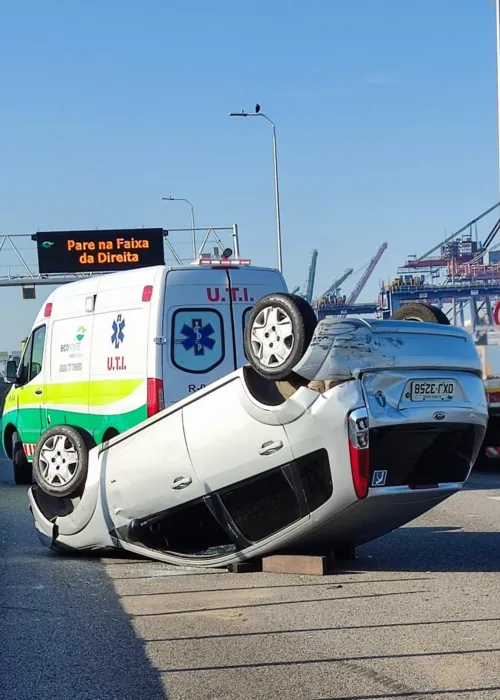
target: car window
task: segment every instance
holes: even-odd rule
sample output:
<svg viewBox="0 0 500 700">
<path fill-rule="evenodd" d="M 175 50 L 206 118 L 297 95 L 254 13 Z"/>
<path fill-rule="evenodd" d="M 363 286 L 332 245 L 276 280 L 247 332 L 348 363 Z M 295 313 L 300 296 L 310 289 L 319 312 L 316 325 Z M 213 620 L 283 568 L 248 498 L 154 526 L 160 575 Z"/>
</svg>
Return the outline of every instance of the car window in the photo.
<svg viewBox="0 0 500 700">
<path fill-rule="evenodd" d="M 177 309 L 172 316 L 171 349 L 171 361 L 175 367 L 189 373 L 204 373 L 213 369 L 223 361 L 225 352 L 223 319 L 220 313 L 214 309 L 196 308 Z"/>
<path fill-rule="evenodd" d="M 31 335 L 28 340 L 25 346 L 24 352 L 18 368 L 18 383 L 21 385 L 26 383 L 29 379 L 32 350 L 33 340 L 33 335 Z"/>
<path fill-rule="evenodd" d="M 46 331 L 46 326 L 41 326 L 34 331 L 32 345 L 32 354 L 30 366 L 29 379 L 30 381 L 36 377 L 41 372 L 42 366 L 44 348 Z"/>
</svg>

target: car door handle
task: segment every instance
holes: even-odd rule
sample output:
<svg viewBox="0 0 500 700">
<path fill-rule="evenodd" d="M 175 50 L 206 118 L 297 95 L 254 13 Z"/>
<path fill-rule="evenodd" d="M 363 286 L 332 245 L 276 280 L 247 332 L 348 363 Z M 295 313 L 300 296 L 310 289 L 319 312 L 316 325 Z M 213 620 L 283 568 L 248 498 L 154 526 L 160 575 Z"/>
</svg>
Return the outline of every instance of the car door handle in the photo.
<svg viewBox="0 0 500 700">
<path fill-rule="evenodd" d="M 179 490 L 185 488 L 191 484 L 192 482 L 192 478 L 190 477 L 177 477 L 173 482 L 171 486 L 172 490 L 173 489 Z"/>
<path fill-rule="evenodd" d="M 35 392 L 36 395 L 41 395 L 43 393 L 42 389 L 36 389 Z"/>
<path fill-rule="evenodd" d="M 283 441 L 269 441 L 262 444 L 261 448 L 258 453 L 263 456 L 270 455 L 280 450 L 283 446 Z"/>
</svg>

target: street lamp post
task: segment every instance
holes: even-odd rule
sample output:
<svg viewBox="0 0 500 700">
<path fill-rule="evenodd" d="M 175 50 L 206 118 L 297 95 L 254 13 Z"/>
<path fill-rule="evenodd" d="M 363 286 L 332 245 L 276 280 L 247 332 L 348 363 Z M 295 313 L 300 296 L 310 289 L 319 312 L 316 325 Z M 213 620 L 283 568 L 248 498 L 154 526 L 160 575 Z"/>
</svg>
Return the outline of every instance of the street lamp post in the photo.
<svg viewBox="0 0 500 700">
<path fill-rule="evenodd" d="M 197 256 L 195 226 L 193 205 L 187 199 L 183 198 L 179 198 L 170 196 L 171 197 L 162 197 L 162 200 L 167 201 L 181 201 L 185 202 L 189 205 L 191 213 L 192 242 L 193 248 L 193 260 L 195 260 Z"/>
<path fill-rule="evenodd" d="M 277 153 L 276 130 L 274 122 L 266 115 L 260 111 L 260 108 L 257 104 L 255 112 L 231 112 L 229 116 L 234 117 L 261 117 L 268 121 L 272 126 L 273 148 L 274 178 L 275 201 L 276 217 L 276 232 L 277 240 L 278 268 L 281 273 L 282 271 L 282 244 L 281 233 L 280 210 L 279 192 L 278 169 Z"/>
</svg>

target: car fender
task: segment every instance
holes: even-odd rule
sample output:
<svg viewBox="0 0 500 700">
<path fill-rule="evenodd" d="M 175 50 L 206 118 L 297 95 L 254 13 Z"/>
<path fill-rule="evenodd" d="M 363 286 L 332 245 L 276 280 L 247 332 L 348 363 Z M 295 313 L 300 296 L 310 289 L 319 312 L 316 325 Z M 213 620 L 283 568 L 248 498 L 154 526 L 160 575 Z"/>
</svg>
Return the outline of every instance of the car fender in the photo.
<svg viewBox="0 0 500 700">
<path fill-rule="evenodd" d="M 57 517 L 55 520 L 59 536 L 73 535 L 84 529 L 90 521 L 94 514 L 98 500 L 99 492 L 101 467 L 97 449 L 94 449 L 89 452 L 89 459 L 88 472 L 84 490 L 80 501 L 71 514 L 63 517 Z"/>
<path fill-rule="evenodd" d="M 30 509 L 34 519 L 34 523 L 37 533 L 43 544 L 50 547 L 55 537 L 55 524 L 45 517 L 45 516 L 39 507 L 34 494 L 34 487 L 31 487 L 28 491 L 28 498 Z"/>
<path fill-rule="evenodd" d="M 370 362 L 374 362 L 374 347 L 371 347 L 372 335 L 370 324 L 363 319 L 358 318 L 340 319 L 332 317 L 327 317 L 318 323 L 309 347 L 304 355 L 294 368 L 295 373 L 309 380 L 345 380 L 353 378 L 353 369 L 357 364 L 357 360 L 369 354 Z M 386 356 L 378 347 L 376 352 L 378 364 L 390 366 L 391 358 Z"/>
<path fill-rule="evenodd" d="M 306 387 L 301 387 L 290 397 L 285 400 L 282 404 L 271 406 L 260 403 L 250 392 L 246 384 L 243 375 L 235 388 L 239 400 L 245 410 L 251 417 L 260 422 L 269 425 L 283 425 L 296 420 L 304 414 L 318 398 L 319 393 Z"/>
<path fill-rule="evenodd" d="M 89 452 L 89 465 L 86 485 L 80 501 L 69 515 L 52 518 L 46 517 L 38 504 L 35 489 L 38 487 L 31 487 L 28 492 L 28 497 L 35 519 L 37 530 L 44 535 L 55 539 L 66 536 L 72 536 L 82 531 L 88 524 L 94 515 L 99 498 L 100 476 L 101 467 L 97 448 Z"/>
</svg>

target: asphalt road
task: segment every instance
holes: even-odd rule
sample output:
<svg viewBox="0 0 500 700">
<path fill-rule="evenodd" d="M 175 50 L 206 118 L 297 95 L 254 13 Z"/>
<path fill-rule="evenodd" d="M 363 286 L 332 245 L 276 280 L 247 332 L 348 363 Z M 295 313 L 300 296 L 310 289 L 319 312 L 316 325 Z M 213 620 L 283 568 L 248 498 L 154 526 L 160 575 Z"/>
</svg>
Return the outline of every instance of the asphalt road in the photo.
<svg viewBox="0 0 500 700">
<path fill-rule="evenodd" d="M 5 700 L 244 700 L 364 700 L 387 699 L 499 700 L 500 696 L 500 474 L 474 474 L 469 488 L 411 525 L 360 549 L 354 567 L 325 578 L 261 574 L 198 573 L 133 558 L 66 557 L 49 552 L 38 543 L 27 508 L 26 489 L 11 485 L 8 462 L 0 462 L 0 697 Z"/>
</svg>

